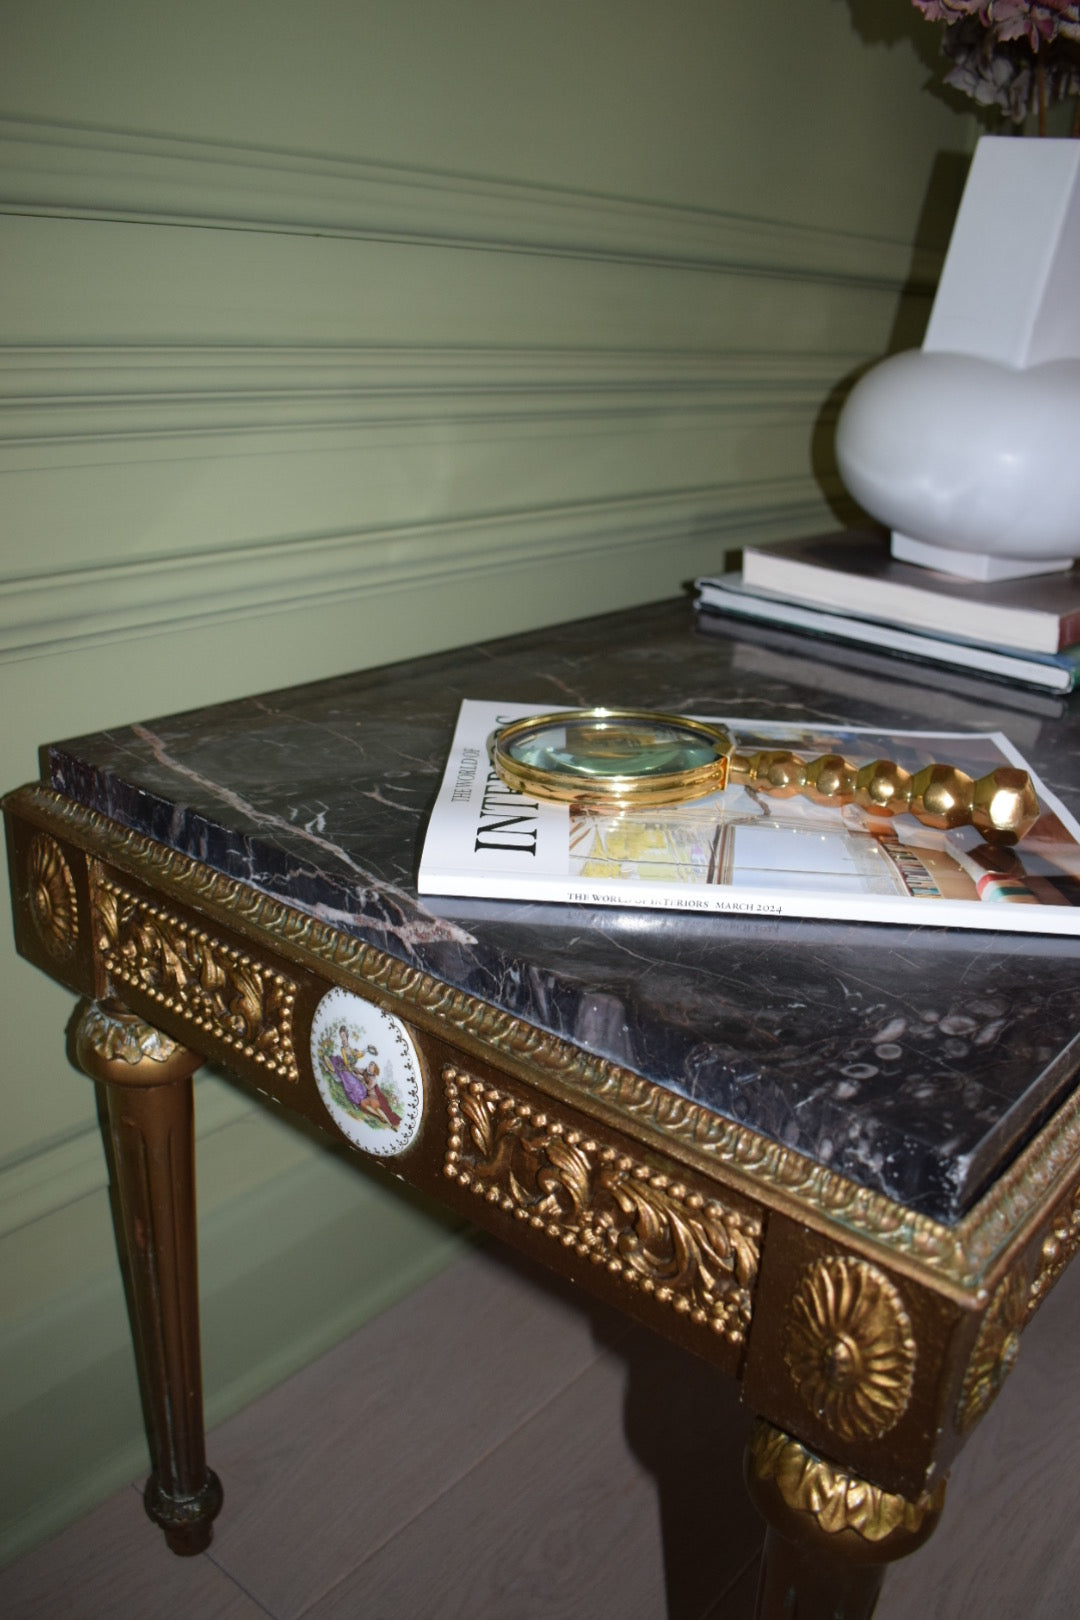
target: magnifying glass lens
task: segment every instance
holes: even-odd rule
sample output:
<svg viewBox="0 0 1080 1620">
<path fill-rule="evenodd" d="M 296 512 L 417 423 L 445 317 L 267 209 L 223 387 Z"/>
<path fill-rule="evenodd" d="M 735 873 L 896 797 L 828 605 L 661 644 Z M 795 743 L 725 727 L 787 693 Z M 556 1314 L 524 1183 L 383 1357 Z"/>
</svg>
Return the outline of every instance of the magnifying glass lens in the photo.
<svg viewBox="0 0 1080 1620">
<path fill-rule="evenodd" d="M 589 715 L 584 718 L 554 719 L 523 733 L 508 744 L 507 753 L 521 766 L 592 780 L 616 776 L 643 779 L 711 766 L 717 756 L 717 746 L 697 732 L 665 718 L 648 719 Z"/>
</svg>

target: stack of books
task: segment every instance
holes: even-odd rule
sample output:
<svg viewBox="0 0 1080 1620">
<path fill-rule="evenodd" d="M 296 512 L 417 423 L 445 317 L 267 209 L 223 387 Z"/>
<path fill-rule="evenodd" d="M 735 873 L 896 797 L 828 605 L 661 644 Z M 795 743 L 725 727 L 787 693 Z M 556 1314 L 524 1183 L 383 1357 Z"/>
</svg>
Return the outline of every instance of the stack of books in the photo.
<svg viewBox="0 0 1080 1620">
<path fill-rule="evenodd" d="M 1061 693 L 1073 691 L 1080 677 L 1080 569 L 993 583 L 972 582 L 893 559 L 887 533 L 857 529 L 764 548 L 746 547 L 741 571 L 697 580 L 697 607 L 701 613 L 773 625 L 848 644 Z"/>
</svg>

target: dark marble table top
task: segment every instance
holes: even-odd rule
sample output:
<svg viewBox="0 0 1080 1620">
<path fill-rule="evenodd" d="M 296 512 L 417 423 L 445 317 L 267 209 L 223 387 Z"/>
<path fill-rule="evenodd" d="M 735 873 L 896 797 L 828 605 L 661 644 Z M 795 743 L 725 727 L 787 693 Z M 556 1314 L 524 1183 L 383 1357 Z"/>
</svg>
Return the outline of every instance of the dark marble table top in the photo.
<svg viewBox="0 0 1080 1620">
<path fill-rule="evenodd" d="M 678 600 L 79 738 L 45 750 L 45 778 L 71 798 L 325 920 L 493 1004 L 645 1075 L 927 1214 L 952 1223 L 965 1212 L 1075 1083 L 1080 1053 L 1080 940 L 1019 934 L 483 901 L 419 901 L 414 883 L 419 849 L 462 697 L 572 705 L 619 703 L 691 712 L 894 728 L 1003 730 L 1071 809 L 1080 805 L 1080 705 L 766 630 L 696 628 L 689 603 Z"/>
</svg>

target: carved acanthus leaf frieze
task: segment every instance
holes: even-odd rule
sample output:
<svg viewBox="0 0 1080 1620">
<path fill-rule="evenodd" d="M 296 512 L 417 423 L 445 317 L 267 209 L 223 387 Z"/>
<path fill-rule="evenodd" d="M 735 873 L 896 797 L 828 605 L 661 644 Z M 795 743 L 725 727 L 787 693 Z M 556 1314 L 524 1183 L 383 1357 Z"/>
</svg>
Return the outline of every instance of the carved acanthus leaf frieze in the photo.
<svg viewBox="0 0 1080 1620">
<path fill-rule="evenodd" d="M 1028 1318 L 1038 1309 L 1073 1257 L 1080 1249 L 1080 1181 L 1067 1199 L 1056 1210 L 1042 1244 L 1036 1271 L 1030 1289 L 1027 1310 Z"/>
<path fill-rule="evenodd" d="M 444 1071 L 450 1126 L 444 1173 L 514 1218 L 525 1221 L 559 1243 L 737 1345 L 745 1340 L 760 1255 L 761 1224 L 755 1215 L 707 1198 L 632 1156 L 562 1123 L 553 1115 L 448 1066 Z"/>
<path fill-rule="evenodd" d="M 92 911 L 95 940 L 101 963 L 115 989 L 125 986 L 139 991 L 266 1070 L 293 1082 L 299 1078 L 293 1042 L 293 1010 L 297 986 L 287 978 L 144 898 L 135 895 L 98 870 L 92 886 Z"/>
</svg>

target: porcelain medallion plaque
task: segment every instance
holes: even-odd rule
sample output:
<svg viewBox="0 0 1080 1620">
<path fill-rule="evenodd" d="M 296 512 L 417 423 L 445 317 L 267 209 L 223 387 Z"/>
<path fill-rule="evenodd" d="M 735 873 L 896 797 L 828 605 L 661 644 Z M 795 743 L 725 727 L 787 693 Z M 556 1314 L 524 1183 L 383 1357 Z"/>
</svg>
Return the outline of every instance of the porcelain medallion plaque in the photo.
<svg viewBox="0 0 1080 1620">
<path fill-rule="evenodd" d="M 415 1140 L 422 1120 L 424 1100 L 423 1076 L 419 1057 L 408 1031 L 399 1019 L 339 986 L 324 994 L 316 1009 L 311 1030 L 311 1059 L 318 1089 L 330 1116 L 349 1141 L 365 1152 L 388 1158 L 404 1152 Z"/>
</svg>

